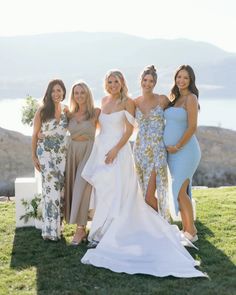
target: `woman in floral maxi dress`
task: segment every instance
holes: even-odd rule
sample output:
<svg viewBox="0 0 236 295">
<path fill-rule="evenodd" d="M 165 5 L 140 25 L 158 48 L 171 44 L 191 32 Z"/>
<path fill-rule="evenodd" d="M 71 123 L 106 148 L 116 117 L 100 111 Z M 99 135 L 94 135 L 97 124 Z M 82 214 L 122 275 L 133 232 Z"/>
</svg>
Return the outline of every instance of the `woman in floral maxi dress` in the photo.
<svg viewBox="0 0 236 295">
<path fill-rule="evenodd" d="M 168 98 L 164 95 L 160 95 L 152 93 L 157 81 L 157 74 L 154 66 L 148 66 L 143 71 L 141 75 L 141 81 L 142 95 L 135 99 L 136 111 L 135 116 L 139 129 L 134 147 L 134 155 L 136 168 L 140 185 L 146 202 L 154 209 L 158 211 L 161 216 L 169 221 L 170 217 L 168 199 L 168 188 L 167 165 L 167 155 L 163 139 L 164 125 L 164 110 L 167 106 L 169 102 Z"/>
<path fill-rule="evenodd" d="M 64 84 L 61 80 L 52 80 L 49 84 L 43 100 L 43 105 L 38 110 L 35 115 L 34 122 L 34 126 L 32 138 L 32 157 L 35 168 L 41 172 L 42 176 L 42 217 L 43 221 L 42 230 L 42 239 L 55 241 L 61 238 L 61 216 L 64 193 L 64 181 L 66 154 L 66 135 L 68 123 L 66 113 L 69 109 L 60 103 L 65 98 L 66 90 Z M 38 133 L 40 132 L 44 134 L 43 138 L 38 141 Z"/>
</svg>

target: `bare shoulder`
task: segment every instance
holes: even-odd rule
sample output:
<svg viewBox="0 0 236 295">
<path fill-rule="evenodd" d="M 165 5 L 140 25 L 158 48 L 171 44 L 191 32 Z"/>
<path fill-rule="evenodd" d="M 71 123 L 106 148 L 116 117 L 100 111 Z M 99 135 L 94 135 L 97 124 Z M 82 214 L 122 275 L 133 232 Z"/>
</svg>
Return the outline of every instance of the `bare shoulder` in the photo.
<svg viewBox="0 0 236 295">
<path fill-rule="evenodd" d="M 136 107 L 140 106 L 139 105 L 139 101 L 140 103 L 141 96 L 136 97 L 134 100 L 133 100 Z"/>
<path fill-rule="evenodd" d="M 41 112 L 43 108 L 42 104 L 41 106 L 39 106 L 35 114 L 35 118 L 40 118 Z"/>
<path fill-rule="evenodd" d="M 125 101 L 125 107 L 135 107 L 135 103 L 133 99 L 129 98 Z"/>
<path fill-rule="evenodd" d="M 40 130 L 42 123 L 41 116 L 41 112 L 43 108 L 43 106 L 40 106 L 37 110 L 34 117 L 33 122 L 33 134 L 35 134 Z"/>
<path fill-rule="evenodd" d="M 106 96 L 101 99 L 101 103 L 102 105 L 106 103 L 108 98 L 108 96 Z"/>
<path fill-rule="evenodd" d="M 196 95 L 192 93 L 190 94 L 189 94 L 186 100 L 186 105 L 189 106 L 193 106 L 198 105 L 198 99 Z"/>
<path fill-rule="evenodd" d="M 160 94 L 159 97 L 160 100 L 163 101 L 168 101 L 169 100 L 167 96 L 163 94 Z"/>
<path fill-rule="evenodd" d="M 160 102 L 164 104 L 169 104 L 170 100 L 169 99 L 166 95 L 162 94 L 160 96 L 159 94 Z"/>
<path fill-rule="evenodd" d="M 129 98 L 125 101 L 125 110 L 126 110 L 133 115 L 134 115 L 135 107 L 135 103 L 133 99 Z"/>
</svg>

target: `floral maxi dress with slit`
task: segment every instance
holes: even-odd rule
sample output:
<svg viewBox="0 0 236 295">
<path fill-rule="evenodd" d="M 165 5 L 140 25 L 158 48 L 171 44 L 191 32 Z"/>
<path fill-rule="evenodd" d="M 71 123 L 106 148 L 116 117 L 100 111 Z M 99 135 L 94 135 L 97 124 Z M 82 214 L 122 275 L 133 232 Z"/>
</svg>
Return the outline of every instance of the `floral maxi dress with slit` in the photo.
<svg viewBox="0 0 236 295">
<path fill-rule="evenodd" d="M 135 117 L 139 127 L 139 129 L 135 143 L 134 148 L 134 153 L 135 163 L 139 181 L 143 193 L 144 199 L 147 192 L 149 181 L 152 171 L 154 171 L 156 175 L 156 185 L 158 204 L 158 210 L 160 215 L 164 218 L 168 220 L 170 219 L 168 196 L 168 187 L 167 164 L 167 155 L 165 146 L 163 141 L 164 123 L 164 112 L 162 108 L 158 105 L 150 111 L 148 116 L 144 115 L 137 106 L 136 111 Z"/>
<path fill-rule="evenodd" d="M 61 233 L 60 225 L 61 221 L 61 215 L 64 197 L 65 168 L 66 158 L 66 138 L 67 126 L 68 124 L 66 116 L 63 105 L 59 122 L 54 118 L 42 123 L 41 131 L 44 136 L 44 138 L 38 142 L 37 153 L 41 168 L 42 180 L 42 216 L 43 220 L 42 229 L 42 237 L 45 239 L 55 240 L 60 239 Z"/>
</svg>

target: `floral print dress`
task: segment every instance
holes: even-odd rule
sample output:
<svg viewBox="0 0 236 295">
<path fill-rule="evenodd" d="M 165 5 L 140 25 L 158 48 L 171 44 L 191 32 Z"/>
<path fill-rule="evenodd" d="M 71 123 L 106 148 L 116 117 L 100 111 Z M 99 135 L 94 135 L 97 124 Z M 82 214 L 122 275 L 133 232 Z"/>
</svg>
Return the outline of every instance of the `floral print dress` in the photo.
<svg viewBox="0 0 236 295">
<path fill-rule="evenodd" d="M 44 136 L 44 139 L 38 141 L 37 152 L 38 158 L 41 166 L 42 182 L 42 217 L 43 221 L 42 230 L 42 237 L 45 239 L 55 240 L 60 239 L 61 233 L 61 215 L 64 196 L 64 192 L 66 153 L 66 136 L 68 121 L 65 113 L 64 112 L 64 107 L 62 104 L 61 109 L 62 109 L 59 123 L 55 118 L 42 123 L 41 131 Z"/>
<path fill-rule="evenodd" d="M 164 112 L 162 108 L 158 105 L 150 111 L 149 115 L 147 116 L 142 113 L 138 107 L 136 108 L 136 112 L 135 116 L 139 127 L 139 129 L 136 140 L 134 146 L 134 155 L 136 167 L 140 185 L 143 192 L 143 196 L 146 196 L 149 181 L 152 171 L 154 170 L 156 174 L 156 188 L 157 192 L 158 206 L 159 214 L 168 221 L 170 218 L 168 196 L 168 187 L 167 164 L 167 155 L 165 147 L 163 140 L 164 124 Z"/>
</svg>

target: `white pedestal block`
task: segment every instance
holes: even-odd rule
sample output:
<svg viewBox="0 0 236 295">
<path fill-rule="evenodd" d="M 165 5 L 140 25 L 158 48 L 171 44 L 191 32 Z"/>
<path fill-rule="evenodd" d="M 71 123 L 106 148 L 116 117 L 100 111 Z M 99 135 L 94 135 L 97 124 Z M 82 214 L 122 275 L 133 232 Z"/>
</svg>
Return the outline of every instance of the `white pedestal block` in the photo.
<svg viewBox="0 0 236 295">
<path fill-rule="evenodd" d="M 36 169 L 33 171 L 35 172 L 35 176 L 37 184 L 37 192 L 38 194 L 42 194 L 42 177 L 40 172 Z"/>
<path fill-rule="evenodd" d="M 25 214 L 25 208 L 22 204 L 22 199 L 29 201 L 30 200 L 35 196 L 33 195 L 38 193 L 38 189 L 37 180 L 36 178 L 16 178 L 15 183 L 15 195 L 16 215 L 16 227 L 21 227 L 34 226 L 34 219 L 30 218 L 26 224 L 23 219 L 21 221 L 20 218 L 21 216 Z"/>
</svg>

